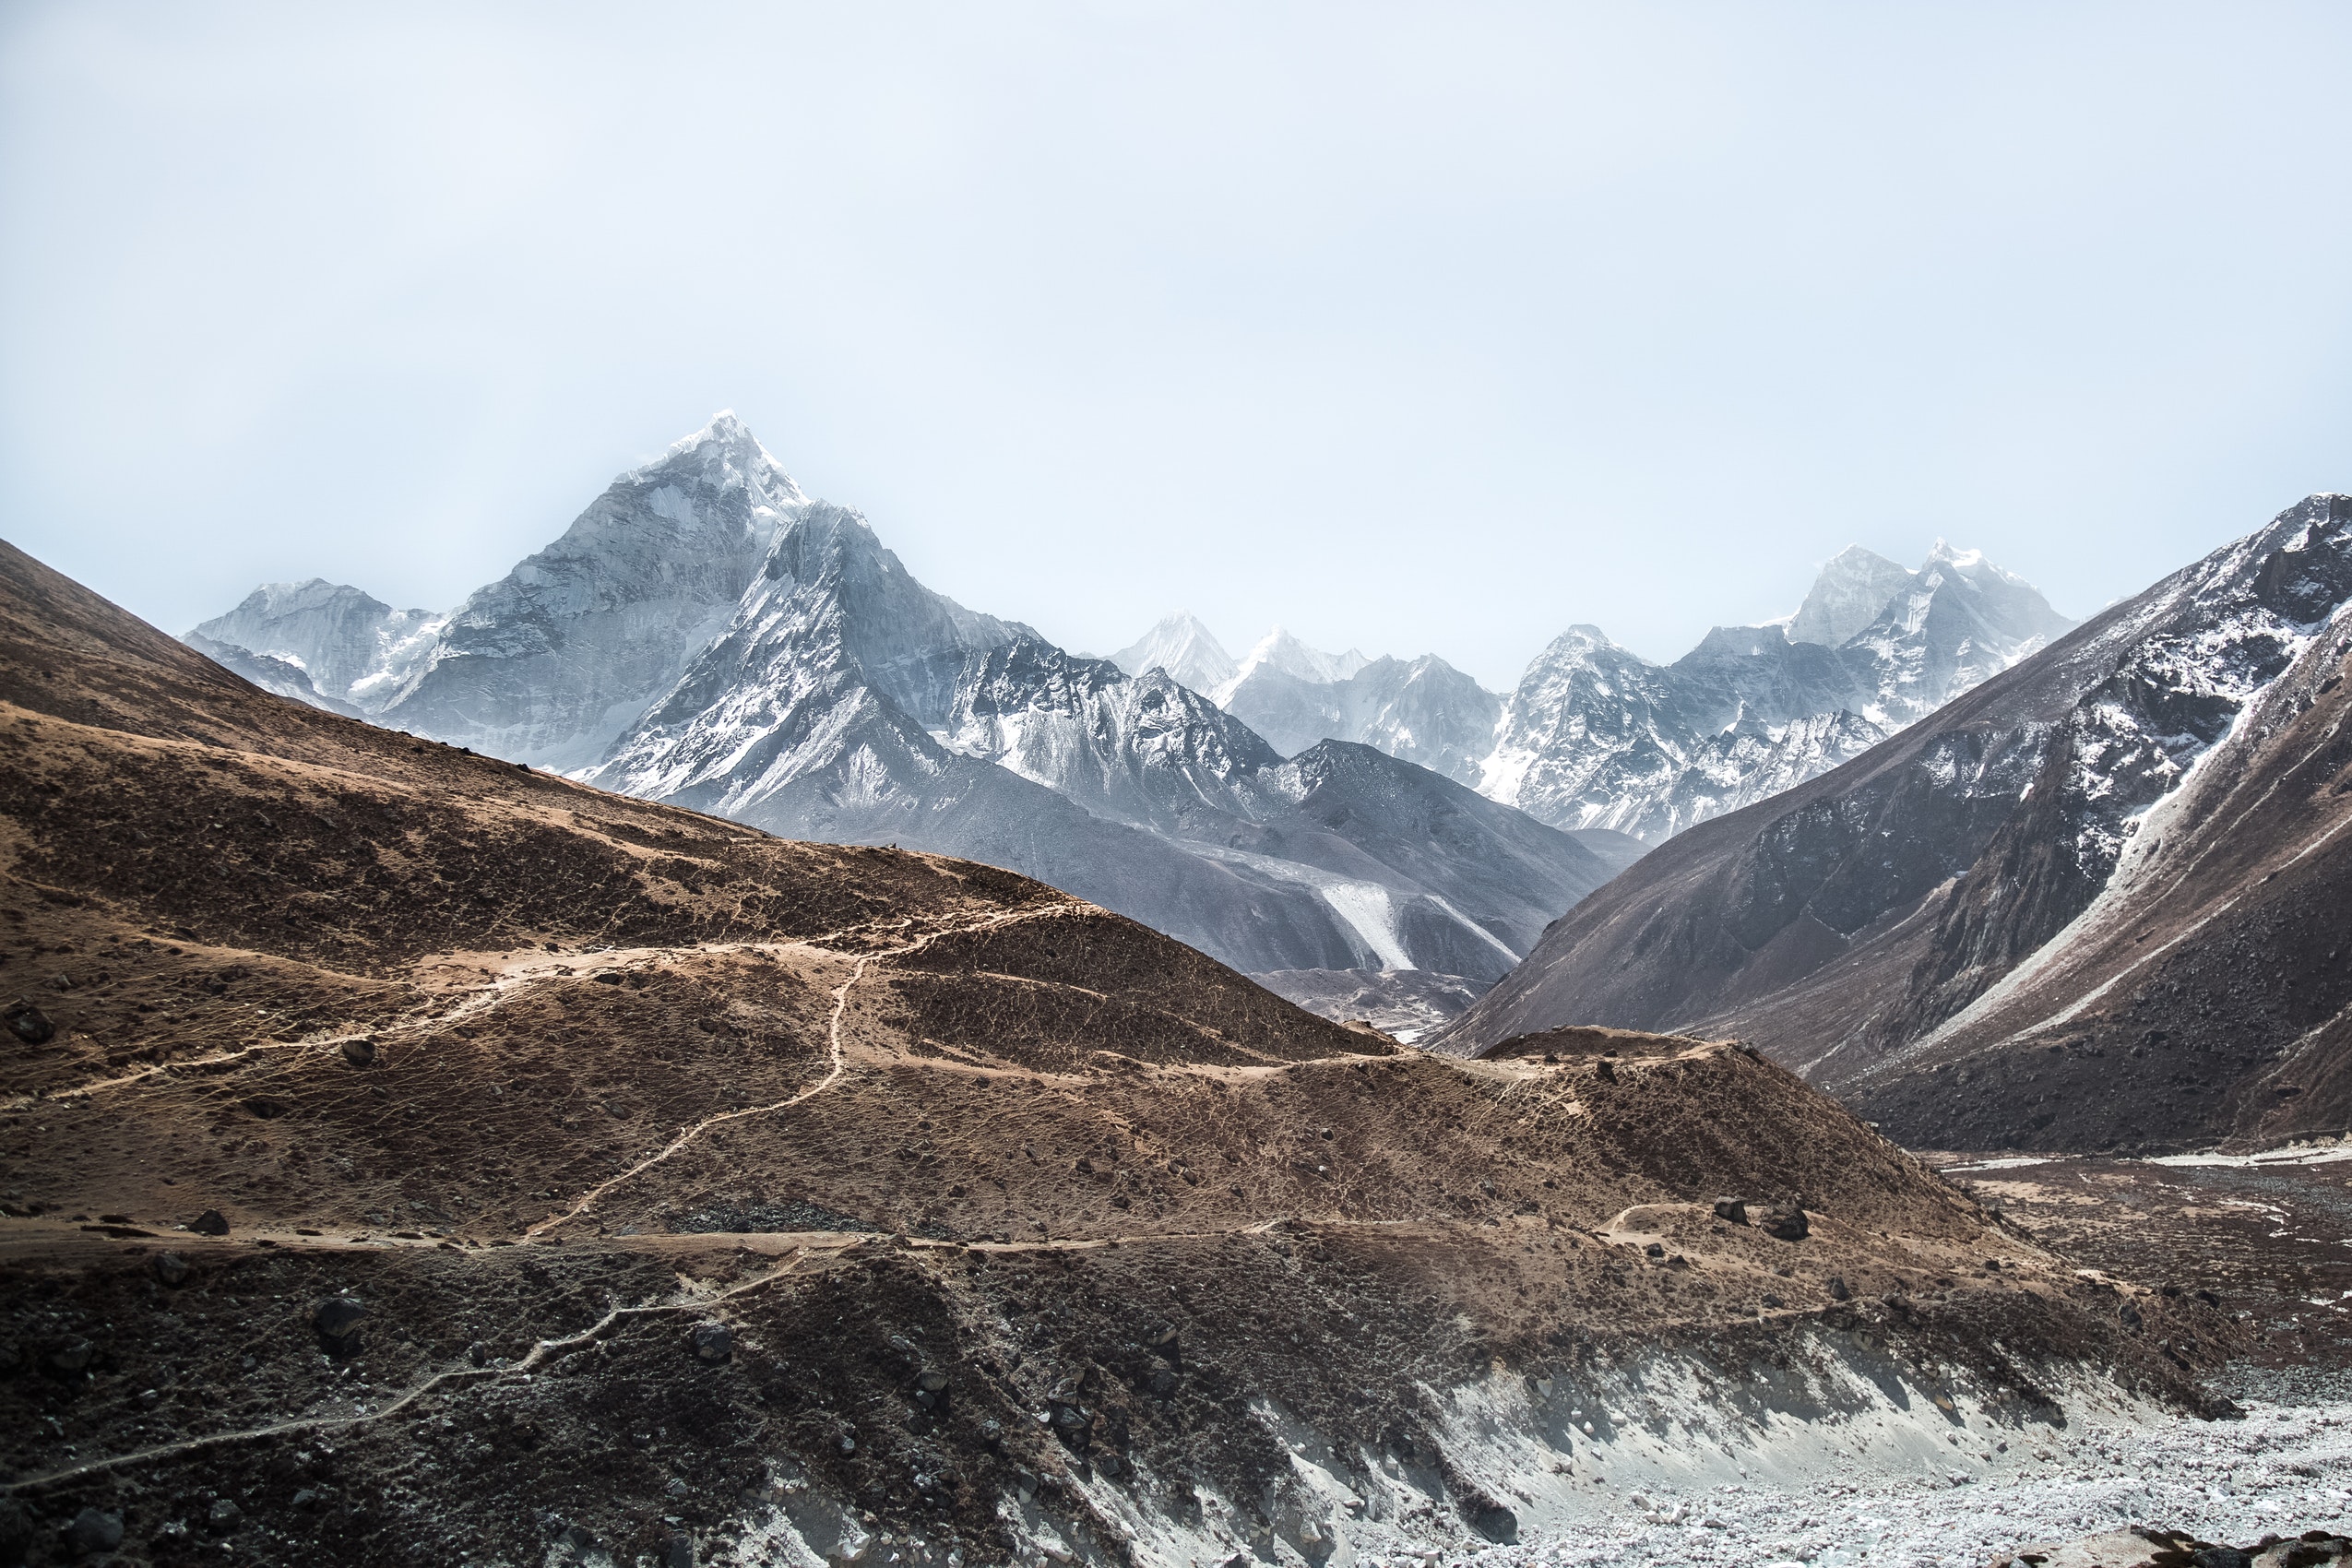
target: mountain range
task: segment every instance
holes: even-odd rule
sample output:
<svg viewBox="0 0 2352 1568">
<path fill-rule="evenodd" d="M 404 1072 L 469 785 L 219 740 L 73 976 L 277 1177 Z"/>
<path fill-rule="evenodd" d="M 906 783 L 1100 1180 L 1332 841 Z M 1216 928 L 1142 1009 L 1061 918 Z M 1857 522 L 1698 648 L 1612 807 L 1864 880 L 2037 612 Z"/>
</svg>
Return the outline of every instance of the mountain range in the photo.
<svg viewBox="0 0 2352 1568">
<path fill-rule="evenodd" d="M 1907 1142 L 1929 1146 L 2179 1149 L 2233 1140 L 2251 1145 L 2352 1125 L 2352 973 L 2344 917 L 2352 891 L 2352 497 L 2319 494 L 2099 616 L 1819 778 L 1680 834 L 1561 919 L 1526 961 L 1454 1026 L 1443 1047 L 1471 1052 L 1557 1023 L 1664 1028 L 1745 1039 L 1846 1098 Z"/>
<path fill-rule="evenodd" d="M 599 495 L 561 537 L 450 611 L 397 610 L 356 588 L 316 580 L 266 585 L 184 640 L 267 690 L 350 716 L 806 838 L 920 846 L 1021 870 L 1142 920 L 1322 1008 L 1370 993 L 1381 1016 L 1426 1018 L 1504 974 L 1562 911 L 1675 831 L 1812 778 L 2035 648 L 2070 624 L 2019 578 L 1941 544 L 1917 573 L 1856 547 L 1827 564 L 1800 610 L 1778 624 L 1716 629 L 1683 659 L 1653 666 L 1584 625 L 1555 640 L 1506 698 L 1440 659 L 1322 653 L 1277 626 L 1237 660 L 1190 614 L 1172 615 L 1107 661 L 1063 650 L 1028 626 L 968 610 L 916 581 L 857 512 L 809 497 L 741 422 L 725 413 Z"/>
<path fill-rule="evenodd" d="M 807 497 L 738 420 L 724 414 L 654 462 L 619 477 L 557 540 L 445 615 L 395 611 L 355 588 L 316 582 L 264 588 L 187 639 L 268 689 L 412 732 L 799 837 L 926 848 L 1019 870 L 1132 916 L 1246 970 L 1420 969 L 1488 981 L 1507 970 L 1558 913 L 1607 880 L 1623 858 L 1606 839 L 1600 851 L 1453 779 L 1369 745 L 1324 740 L 1286 754 L 1214 701 L 1166 673 L 1069 654 L 1027 626 L 970 611 L 917 582 L 858 513 Z M 1274 647 L 1242 679 L 1298 657 Z M 1360 673 L 1344 660 L 1310 666 L 1336 677 Z"/>
<path fill-rule="evenodd" d="M 1917 572 L 1855 546 L 1826 564 L 1798 612 L 1772 624 L 1715 628 L 1692 652 L 1666 666 L 1642 659 L 1591 625 L 1572 626 L 1537 657 L 1509 696 L 1488 691 L 1433 654 L 1409 660 L 1317 653 L 1278 627 L 1238 663 L 1189 613 L 1172 614 L 1113 659 L 1132 674 L 1157 668 L 1207 695 L 1286 753 L 1328 738 L 1357 742 L 1420 764 L 1564 829 L 1616 831 L 1654 845 L 1699 822 L 1797 785 L 1857 754 L 2041 647 L 2073 625 L 2028 584 L 1970 552 L 1939 542 Z"/>
</svg>

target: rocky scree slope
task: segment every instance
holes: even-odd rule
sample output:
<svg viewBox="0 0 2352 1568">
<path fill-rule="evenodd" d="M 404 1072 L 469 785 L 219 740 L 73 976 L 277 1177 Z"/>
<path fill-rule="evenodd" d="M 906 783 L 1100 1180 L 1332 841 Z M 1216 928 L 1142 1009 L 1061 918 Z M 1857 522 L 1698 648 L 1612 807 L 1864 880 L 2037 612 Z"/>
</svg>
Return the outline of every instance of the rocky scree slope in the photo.
<svg viewBox="0 0 2352 1568">
<path fill-rule="evenodd" d="M 796 843 L 333 716 L 269 695 L 0 545 L 0 957 L 23 992 L 0 1033 L 11 1098 L 0 1107 L 0 1538 L 36 1561 L 113 1541 L 126 1561 L 413 1562 L 417 1556 L 634 1560 L 1165 1562 L 1207 1554 L 1319 1562 L 1360 1541 L 1489 1541 L 1606 1496 L 1606 1469 L 1752 1440 L 1765 1423 L 1903 1429 L 1941 1464 L 1975 1464 L 2000 1430 L 2040 1430 L 2080 1384 L 2196 1405 L 2191 1375 L 2227 1347 L 2227 1323 L 2193 1298 L 2129 1297 L 2073 1273 L 1790 1075 L 1740 1050 L 1689 1039 L 1562 1038 L 1494 1063 L 1445 1062 L 1312 1016 L 1148 929 L 1036 883 L 973 863 L 888 849 Z M 1741 1388 L 1739 1399 L 1652 1400 L 1660 1372 Z M 1726 1191 L 1779 1206 L 1768 1226 L 1716 1202 Z"/>
<path fill-rule="evenodd" d="M 1958 1016 L 1847 1078 L 1841 1092 L 1901 1136 L 1936 1131 L 1960 1147 L 2038 1145 L 2063 1122 L 2074 1147 L 2251 1149 L 2352 1130 L 2352 589 L 2316 518 L 2301 548 L 2283 548 L 2268 568 L 2287 616 L 2310 613 L 2339 595 L 2326 620 L 2287 620 L 2280 642 L 2240 672 L 2253 682 L 2285 651 L 2292 661 L 2247 695 L 2227 731 L 2125 837 L 2111 874 L 2082 912 Z M 2331 497 L 2338 525 L 2351 505 Z"/>
<path fill-rule="evenodd" d="M 2343 1124 L 2334 1070 L 2350 976 L 2326 910 L 2343 903 L 2345 604 L 2352 599 L 2352 499 L 2319 495 L 2126 602 L 1829 775 L 1674 839 L 1553 927 L 1533 956 L 1455 1027 L 1448 1044 L 1468 1051 L 1548 1023 L 1569 1020 L 1738 1034 L 1880 1117 L 1908 1141 L 1939 1146 L 2171 1147 Z"/>
<path fill-rule="evenodd" d="M 559 541 L 461 606 L 397 683 L 385 671 L 345 684 L 341 671 L 388 636 L 364 616 L 318 613 L 312 591 L 262 594 L 196 634 L 243 670 L 266 658 L 338 673 L 316 692 L 387 724 L 804 837 L 899 845 L 968 856 L 1042 877 L 1248 968 L 1426 968 L 1491 980 L 1510 967 L 1556 913 L 1607 879 L 1609 866 L 1575 841 L 1412 765 L 1377 754 L 1282 757 L 1243 725 L 1162 673 L 1132 679 L 1111 663 L 1071 656 L 1024 626 L 969 611 L 917 583 L 856 513 L 808 499 L 740 423 L 724 415 L 657 462 L 621 477 Z"/>
</svg>

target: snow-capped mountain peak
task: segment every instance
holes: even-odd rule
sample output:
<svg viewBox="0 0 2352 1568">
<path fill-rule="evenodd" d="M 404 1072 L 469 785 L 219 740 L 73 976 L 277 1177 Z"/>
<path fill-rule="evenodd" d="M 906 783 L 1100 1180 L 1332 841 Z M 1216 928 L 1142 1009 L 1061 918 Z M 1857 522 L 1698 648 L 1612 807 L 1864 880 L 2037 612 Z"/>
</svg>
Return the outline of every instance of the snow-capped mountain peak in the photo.
<svg viewBox="0 0 2352 1568">
<path fill-rule="evenodd" d="M 1851 545 L 1823 565 L 1798 612 L 1786 624 L 1788 640 L 1837 647 L 1869 626 L 1895 595 L 1910 585 L 1915 573 L 1859 545 Z"/>
<path fill-rule="evenodd" d="M 1111 656 L 1111 661 L 1130 675 L 1140 675 L 1154 667 L 1165 671 L 1181 683 L 1205 695 L 1229 686 L 1240 668 L 1206 626 L 1187 611 L 1179 611 L 1161 619 L 1141 639 Z"/>
<path fill-rule="evenodd" d="M 264 586 L 232 612 L 196 628 L 189 640 L 275 691 L 537 765 L 576 768 L 597 761 L 616 736 L 678 678 L 695 653 L 724 628 L 771 548 L 815 505 L 734 414 L 724 411 L 650 461 L 622 473 L 555 540 L 449 612 L 395 612 L 357 589 L 319 582 Z"/>
<path fill-rule="evenodd" d="M 717 412 L 706 425 L 671 444 L 662 456 L 631 471 L 640 473 L 691 458 L 732 469 L 748 476 L 755 472 L 772 476 L 800 493 L 782 466 L 731 409 Z"/>
<path fill-rule="evenodd" d="M 262 584 L 234 609 L 186 633 L 187 641 L 271 689 L 305 700 L 374 714 L 392 700 L 400 685 L 429 659 L 446 616 L 420 610 L 397 611 L 357 588 L 315 577 L 304 581 Z M 308 687 L 288 686 L 281 671 L 254 667 L 242 655 L 300 671 Z"/>
<path fill-rule="evenodd" d="M 1611 657 L 1629 659 L 1644 663 L 1647 662 L 1614 642 L 1601 627 L 1581 623 L 1571 625 L 1557 637 L 1538 658 L 1538 662 L 1557 665 L 1587 663 L 1598 658 Z"/>
<path fill-rule="evenodd" d="M 1823 565 L 1801 609 L 1784 624 L 1715 628 L 1686 656 L 1663 667 L 1642 660 L 1591 625 L 1573 625 L 1531 663 L 1509 704 L 1493 753 L 1481 763 L 1479 790 L 1564 828 L 1611 827 L 1653 841 L 1823 772 L 2042 647 L 2072 626 L 2028 583 L 1940 540 L 1918 572 L 1854 545 Z"/>
<path fill-rule="evenodd" d="M 1277 624 L 1253 647 L 1222 690 L 1212 694 L 1220 702 L 1230 696 L 1233 688 L 1259 670 L 1270 670 L 1314 683 L 1332 683 L 1348 679 L 1372 661 L 1359 650 L 1353 648 L 1337 655 L 1311 648 Z"/>
<path fill-rule="evenodd" d="M 747 504 L 748 520 L 764 546 L 798 510 L 809 505 L 809 497 L 772 455 L 731 410 L 720 410 L 707 425 L 671 444 L 661 457 L 620 475 L 613 485 L 646 488 L 648 506 L 659 515 L 690 528 L 697 522 L 696 495 L 715 499 L 739 492 Z"/>
</svg>

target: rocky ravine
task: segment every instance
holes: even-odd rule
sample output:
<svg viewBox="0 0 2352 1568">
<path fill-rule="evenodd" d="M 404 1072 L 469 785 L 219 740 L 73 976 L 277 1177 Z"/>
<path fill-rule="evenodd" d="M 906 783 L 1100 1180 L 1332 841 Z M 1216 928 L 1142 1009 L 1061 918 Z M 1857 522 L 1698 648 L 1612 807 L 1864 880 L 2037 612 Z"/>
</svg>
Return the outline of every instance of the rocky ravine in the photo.
<svg viewBox="0 0 2352 1568">
<path fill-rule="evenodd" d="M 1018 876 L 917 854 L 794 843 L 378 730 L 268 696 L 11 551 L 0 564 L 0 821 L 7 854 L 0 950 L 19 983 L 0 1129 L 3 1539 L 44 1562 L 116 1538 L 123 1562 L 1038 1562 L 1339 1561 L 1385 1543 L 1479 1544 L 1608 1510 L 1638 1478 L 1705 1475 L 1774 1445 L 1798 1471 L 1859 1451 L 1911 1467 L 1980 1467 L 2095 1401 L 2201 1406 L 2192 1377 L 2227 1351 L 2230 1321 L 2208 1303 L 2080 1275 L 1776 1066 L 1694 1039 L 1562 1036 L 1484 1063 L 1439 1060 L 1311 1016 L 1166 937 Z"/>
</svg>

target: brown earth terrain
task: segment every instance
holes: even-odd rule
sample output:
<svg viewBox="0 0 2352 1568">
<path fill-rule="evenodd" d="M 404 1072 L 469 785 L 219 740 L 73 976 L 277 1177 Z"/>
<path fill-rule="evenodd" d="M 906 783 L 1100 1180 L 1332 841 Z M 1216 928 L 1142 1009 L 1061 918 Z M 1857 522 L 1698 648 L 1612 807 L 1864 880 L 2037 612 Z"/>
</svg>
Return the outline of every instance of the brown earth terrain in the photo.
<svg viewBox="0 0 2352 1568">
<path fill-rule="evenodd" d="M 1740 1048 L 1693 1039 L 1561 1037 L 1473 1063 L 1435 1058 L 1311 1016 L 1177 943 L 1019 876 L 933 856 L 799 843 L 614 796 L 275 699 L 3 545 L 0 553 L 0 1562 L 1169 1562 L 1179 1538 L 1267 1562 L 1324 1562 L 1350 1529 L 1507 1539 L 1519 1509 L 1580 1494 L 1636 1418 L 1578 1391 L 1662 1352 L 1705 1360 L 1752 1406 L 1823 1416 L 1804 1372 L 1825 1357 L 1952 1419 L 2061 1420 L 2056 1391 L 2084 1377 L 2190 1408 L 2233 1330 L 2211 1303 L 2090 1280 L 1782 1069 Z M 1461 1435 L 1457 1396 L 1524 1388 L 1550 1492 L 1506 1488 Z"/>
</svg>

